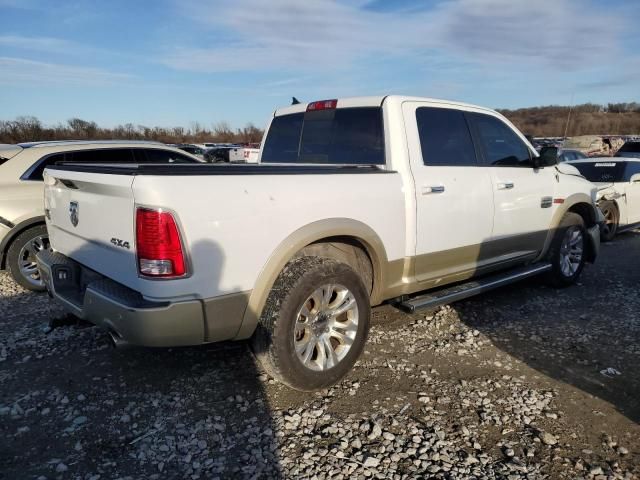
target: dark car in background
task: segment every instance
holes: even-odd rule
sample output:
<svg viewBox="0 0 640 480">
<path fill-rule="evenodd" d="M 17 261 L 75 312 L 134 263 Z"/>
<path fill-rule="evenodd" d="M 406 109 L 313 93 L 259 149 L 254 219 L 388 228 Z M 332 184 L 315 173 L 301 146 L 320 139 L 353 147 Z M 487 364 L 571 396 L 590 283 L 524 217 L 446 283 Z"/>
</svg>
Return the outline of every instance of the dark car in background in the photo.
<svg viewBox="0 0 640 480">
<path fill-rule="evenodd" d="M 618 151 L 615 155 L 617 157 L 640 158 L 640 141 L 627 141 Z"/>
<path fill-rule="evenodd" d="M 234 148 L 238 148 L 240 145 L 229 145 L 227 146 L 217 147 L 211 148 L 205 151 L 204 156 L 204 160 L 209 163 L 230 163 L 230 150 Z"/>
<path fill-rule="evenodd" d="M 196 145 L 190 144 L 176 144 L 172 145 L 179 149 L 186 152 L 191 154 L 201 159 L 204 159 L 204 154 L 206 150 Z"/>
</svg>

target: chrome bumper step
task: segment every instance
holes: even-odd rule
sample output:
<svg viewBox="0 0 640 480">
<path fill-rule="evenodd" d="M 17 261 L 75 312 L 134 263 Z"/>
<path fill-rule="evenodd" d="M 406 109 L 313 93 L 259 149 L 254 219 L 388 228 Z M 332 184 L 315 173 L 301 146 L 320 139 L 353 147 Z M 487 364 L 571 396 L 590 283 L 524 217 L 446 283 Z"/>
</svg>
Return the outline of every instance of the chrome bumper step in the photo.
<svg viewBox="0 0 640 480">
<path fill-rule="evenodd" d="M 450 287 L 445 288 L 405 299 L 392 303 L 398 308 L 406 312 L 411 313 L 424 309 L 433 308 L 471 297 L 478 294 L 537 275 L 549 271 L 553 267 L 548 263 L 522 267 L 503 273 L 495 274 Z"/>
</svg>

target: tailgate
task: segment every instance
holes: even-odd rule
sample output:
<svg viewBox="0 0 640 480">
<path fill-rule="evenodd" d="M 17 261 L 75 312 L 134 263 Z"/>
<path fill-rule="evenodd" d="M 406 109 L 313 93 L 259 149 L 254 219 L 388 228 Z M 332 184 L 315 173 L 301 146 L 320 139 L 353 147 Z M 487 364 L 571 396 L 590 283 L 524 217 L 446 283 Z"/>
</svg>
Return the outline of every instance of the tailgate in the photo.
<svg viewBox="0 0 640 480">
<path fill-rule="evenodd" d="M 81 264 L 106 276 L 117 279 L 123 284 L 133 286 L 137 279 L 137 272 L 135 255 L 134 214 L 134 201 L 132 187 L 134 176 L 125 175 L 79 172 L 50 168 L 45 171 L 45 213 L 49 235 L 53 249 L 75 260 Z"/>
</svg>

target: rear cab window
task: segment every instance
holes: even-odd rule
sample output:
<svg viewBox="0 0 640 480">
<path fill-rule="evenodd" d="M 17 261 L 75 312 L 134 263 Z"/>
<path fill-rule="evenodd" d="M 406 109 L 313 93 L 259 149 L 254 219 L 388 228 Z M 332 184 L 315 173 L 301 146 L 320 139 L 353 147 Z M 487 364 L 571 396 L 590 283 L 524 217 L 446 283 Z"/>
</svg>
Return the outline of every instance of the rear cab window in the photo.
<svg viewBox="0 0 640 480">
<path fill-rule="evenodd" d="M 378 107 L 349 107 L 294 113 L 274 117 L 266 138 L 261 159 L 261 163 L 285 163 L 351 165 L 381 165 L 385 164 L 382 109 Z"/>
</svg>

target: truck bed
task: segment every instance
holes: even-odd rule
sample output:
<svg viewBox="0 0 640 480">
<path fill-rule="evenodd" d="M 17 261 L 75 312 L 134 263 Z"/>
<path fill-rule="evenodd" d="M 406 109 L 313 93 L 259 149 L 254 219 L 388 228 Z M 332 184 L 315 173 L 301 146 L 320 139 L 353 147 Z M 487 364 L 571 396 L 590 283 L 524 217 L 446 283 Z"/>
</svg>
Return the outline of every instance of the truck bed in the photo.
<svg viewBox="0 0 640 480">
<path fill-rule="evenodd" d="M 373 166 L 299 165 L 133 164 L 76 164 L 66 163 L 49 167 L 45 172 L 45 206 L 49 216 L 47 225 L 55 250 L 79 263 L 140 293 L 149 300 L 208 298 L 252 290 L 260 272 L 272 256 L 286 246 L 294 233 L 322 221 L 330 226 L 345 221 L 355 222 L 373 231 L 383 244 L 389 261 L 404 258 L 407 244 L 405 198 L 401 174 Z M 170 211 L 175 216 L 186 249 L 189 274 L 183 278 L 166 281 L 141 277 L 137 271 L 135 227 L 136 208 L 140 207 Z M 75 226 L 69 216 L 72 205 L 79 217 Z"/>
<path fill-rule="evenodd" d="M 384 169 L 374 165 L 311 165 L 263 164 L 209 164 L 205 163 L 193 164 L 94 164 L 62 162 L 52 167 L 56 170 L 65 171 L 136 176 L 141 175 L 166 176 L 215 175 L 295 175 L 306 174 L 310 175 L 329 174 L 376 174 L 394 173 L 394 171 Z"/>
</svg>

